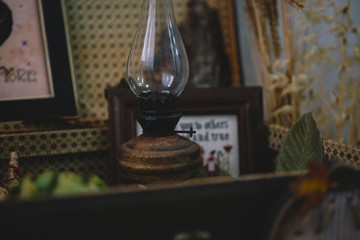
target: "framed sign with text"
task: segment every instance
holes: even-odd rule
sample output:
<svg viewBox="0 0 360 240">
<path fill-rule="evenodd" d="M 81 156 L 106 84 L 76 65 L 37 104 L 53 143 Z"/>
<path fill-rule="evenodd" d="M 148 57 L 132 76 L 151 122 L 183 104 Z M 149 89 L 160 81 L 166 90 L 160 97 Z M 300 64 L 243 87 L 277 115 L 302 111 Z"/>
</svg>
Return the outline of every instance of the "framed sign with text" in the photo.
<svg viewBox="0 0 360 240">
<path fill-rule="evenodd" d="M 186 115 L 181 118 L 174 131 L 188 131 L 191 127 L 196 133 L 190 137 L 190 134 L 180 133 L 179 134 L 199 144 L 201 151 L 201 155 L 203 163 L 202 176 L 211 176 L 230 175 L 233 177 L 238 177 L 240 168 L 239 163 L 239 150 L 238 127 L 238 120 L 236 114 L 217 114 L 213 115 Z M 137 121 L 136 128 L 136 135 L 140 135 L 142 133 L 142 129 L 139 123 Z"/>
<path fill-rule="evenodd" d="M 217 166 L 229 173 L 231 176 L 236 177 L 242 174 L 258 173 L 263 171 L 263 151 L 265 147 L 265 134 L 263 118 L 262 87 L 230 87 L 228 88 L 190 88 L 185 90 L 180 96 L 180 101 L 181 111 L 183 115 L 178 124 L 175 130 L 189 130 L 191 126 L 197 132 L 191 139 L 199 144 L 203 150 L 203 158 L 204 172 L 206 173 L 206 164 L 213 160 L 217 162 Z M 106 95 L 108 100 L 109 116 L 109 130 L 110 152 L 116 181 L 117 172 L 118 150 L 121 144 L 138 135 L 141 134 L 141 130 L 135 118 L 136 102 L 136 96 L 128 89 L 117 89 L 107 88 Z"/>
<path fill-rule="evenodd" d="M 60 0 L 51 1 L 39 0 L 2 0 L 0 4 L 1 12 L 0 33 L 0 113 L 0 121 L 9 121 L 34 119 L 52 117 L 75 116 L 77 112 L 74 80 L 69 51 L 64 13 L 64 2 Z"/>
</svg>

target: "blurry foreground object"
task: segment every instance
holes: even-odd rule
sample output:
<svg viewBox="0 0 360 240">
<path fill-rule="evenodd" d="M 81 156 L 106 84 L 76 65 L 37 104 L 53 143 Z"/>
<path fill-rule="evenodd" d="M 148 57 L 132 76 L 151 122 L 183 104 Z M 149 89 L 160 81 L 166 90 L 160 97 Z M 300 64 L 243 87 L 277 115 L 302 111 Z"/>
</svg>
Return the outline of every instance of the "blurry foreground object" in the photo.
<svg viewBox="0 0 360 240">
<path fill-rule="evenodd" d="M 340 162 L 335 161 L 330 164 L 309 162 L 309 173 L 298 176 L 298 179 L 290 183 L 289 188 L 292 194 L 286 194 L 280 201 L 279 209 L 273 209 L 276 216 L 271 222 L 271 228 L 267 239 L 271 240 L 294 239 L 360 239 L 360 218 L 359 171 L 356 170 Z"/>
<path fill-rule="evenodd" d="M 54 171 L 48 170 L 38 175 L 34 173 L 29 173 L 25 175 L 18 186 L 13 188 L 9 190 L 12 199 L 27 199 L 41 197 L 51 197 L 75 194 L 81 194 L 94 192 L 102 190 L 108 187 L 100 178 L 95 175 L 91 174 L 82 174 L 70 172 L 62 172 L 58 173 Z"/>
</svg>

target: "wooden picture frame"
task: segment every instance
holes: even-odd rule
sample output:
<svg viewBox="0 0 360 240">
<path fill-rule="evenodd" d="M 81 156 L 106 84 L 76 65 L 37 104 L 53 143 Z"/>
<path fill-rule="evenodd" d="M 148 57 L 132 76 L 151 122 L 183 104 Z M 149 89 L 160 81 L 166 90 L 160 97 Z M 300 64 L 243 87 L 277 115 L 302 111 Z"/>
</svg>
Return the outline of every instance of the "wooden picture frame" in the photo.
<svg viewBox="0 0 360 240">
<path fill-rule="evenodd" d="M 245 174 L 264 172 L 263 155 L 265 147 L 265 134 L 263 118 L 262 87 L 230 87 L 228 88 L 188 88 L 180 96 L 180 107 L 183 115 L 227 115 L 231 114 L 237 116 L 238 135 L 239 145 L 239 171 L 240 175 Z M 135 116 L 136 104 L 136 96 L 128 89 L 123 89 L 109 88 L 105 90 L 108 102 L 109 116 L 109 142 L 110 156 L 115 183 L 121 182 L 118 172 L 119 171 L 117 161 L 119 148 L 121 144 L 136 136 L 136 120 Z"/>
<path fill-rule="evenodd" d="M 221 0 L 210 1 L 206 0 L 196 1 L 186 0 L 187 9 L 186 10 L 186 16 L 184 20 L 178 23 L 180 32 L 182 36 L 185 48 L 188 56 L 190 73 L 187 85 L 194 87 L 217 87 L 244 86 L 244 80 L 241 57 L 239 46 L 239 30 L 237 22 L 236 4 L 236 0 L 229 0 L 225 1 Z"/>
<path fill-rule="evenodd" d="M 77 112 L 77 105 L 73 72 L 69 50 L 69 44 L 64 14 L 64 0 L 49 1 L 41 0 L 34 0 L 23 2 L 8 1 L 8 12 L 11 12 L 12 17 L 12 30 L 7 40 L 0 49 L 4 55 L 0 64 L 2 67 L 0 74 L 3 86 L 7 80 L 7 84 L 17 84 L 18 88 L 24 90 L 15 90 L 14 95 L 7 94 L 11 89 L 0 95 L 0 108 L 2 112 L 0 115 L 0 121 L 32 120 L 42 118 L 65 117 L 76 116 Z M 34 19 L 33 15 L 38 17 L 32 24 L 37 31 L 31 32 L 32 30 L 27 28 L 27 21 Z M 20 18 L 22 12 L 26 13 L 30 11 L 33 12 L 27 16 L 29 20 Z M 36 89 L 42 87 L 47 84 L 45 91 L 35 93 Z M 39 59 L 44 63 L 39 66 L 33 67 L 39 61 L 35 59 Z M 14 42 L 21 41 L 22 45 L 18 47 L 12 43 Z M 16 60 L 9 62 L 12 55 Z M 28 82 L 23 76 L 28 75 Z M 38 49 L 31 52 L 31 48 Z M 37 38 L 36 43 L 32 40 Z M 39 54 L 34 56 L 34 52 Z M 42 74 L 38 74 L 39 70 Z"/>
</svg>

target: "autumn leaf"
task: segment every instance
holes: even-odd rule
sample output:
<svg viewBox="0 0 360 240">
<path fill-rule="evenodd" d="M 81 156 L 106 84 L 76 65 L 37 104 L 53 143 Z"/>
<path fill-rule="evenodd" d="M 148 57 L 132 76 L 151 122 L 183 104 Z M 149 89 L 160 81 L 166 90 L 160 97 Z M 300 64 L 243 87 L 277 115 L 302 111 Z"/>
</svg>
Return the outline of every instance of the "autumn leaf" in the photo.
<svg viewBox="0 0 360 240">
<path fill-rule="evenodd" d="M 302 206 L 301 211 L 306 212 L 312 209 L 314 209 L 320 206 L 324 200 L 328 191 L 338 186 L 338 183 L 334 182 L 329 183 L 328 180 L 330 172 L 328 168 L 325 163 L 320 164 L 313 161 L 309 161 L 308 164 L 309 174 L 300 176 L 298 179 L 290 184 L 290 190 L 294 193 L 296 198 L 302 198 L 305 200 Z"/>
</svg>

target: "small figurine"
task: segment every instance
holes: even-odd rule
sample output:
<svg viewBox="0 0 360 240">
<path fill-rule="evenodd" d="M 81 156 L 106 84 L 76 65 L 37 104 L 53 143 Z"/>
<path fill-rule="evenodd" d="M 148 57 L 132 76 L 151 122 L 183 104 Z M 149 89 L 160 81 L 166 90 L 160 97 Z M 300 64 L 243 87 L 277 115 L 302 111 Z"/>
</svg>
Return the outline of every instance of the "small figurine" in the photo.
<svg viewBox="0 0 360 240">
<path fill-rule="evenodd" d="M 8 177 L 6 187 L 9 191 L 10 188 L 18 186 L 20 182 L 21 176 L 21 170 L 18 165 L 18 154 L 17 156 L 16 152 L 11 152 L 10 157 L 9 165 L 8 166 L 9 168 L 8 173 Z"/>
<path fill-rule="evenodd" d="M 18 163 L 18 156 L 15 152 L 11 152 L 8 166 L 8 170 L 7 174 L 0 184 L 0 201 L 5 200 L 9 197 L 9 190 L 15 187 L 19 186 L 21 177 L 21 168 L 19 168 Z"/>
</svg>

